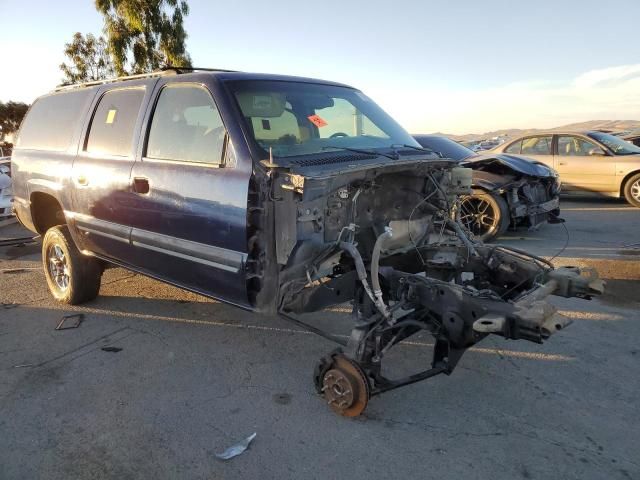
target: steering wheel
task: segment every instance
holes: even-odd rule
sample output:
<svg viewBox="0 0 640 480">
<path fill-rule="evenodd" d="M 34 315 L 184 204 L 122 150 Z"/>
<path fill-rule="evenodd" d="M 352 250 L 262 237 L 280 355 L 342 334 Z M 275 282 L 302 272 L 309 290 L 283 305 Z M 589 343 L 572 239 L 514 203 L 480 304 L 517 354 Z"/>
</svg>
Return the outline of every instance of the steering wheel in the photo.
<svg viewBox="0 0 640 480">
<path fill-rule="evenodd" d="M 350 136 L 345 133 L 341 132 L 337 132 L 333 134 L 328 138 L 336 138 L 343 137 L 347 137 Z"/>
</svg>

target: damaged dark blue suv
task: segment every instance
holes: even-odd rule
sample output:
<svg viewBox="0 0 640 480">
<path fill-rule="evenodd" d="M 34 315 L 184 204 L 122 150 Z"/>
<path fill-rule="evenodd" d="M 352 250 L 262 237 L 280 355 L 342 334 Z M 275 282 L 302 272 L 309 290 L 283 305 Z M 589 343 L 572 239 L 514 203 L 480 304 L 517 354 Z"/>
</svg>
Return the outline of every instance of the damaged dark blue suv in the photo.
<svg viewBox="0 0 640 480">
<path fill-rule="evenodd" d="M 313 375 L 316 388 L 336 412 L 349 416 L 361 414 L 371 396 L 442 373 L 450 374 L 465 350 L 489 334 L 540 343 L 566 324 L 554 317 L 547 295 L 590 297 L 603 287 L 595 274 L 586 275 L 577 269 L 555 269 L 547 260 L 503 247 L 475 243 L 452 214 L 461 194 L 470 193 L 470 171 L 423 148 L 361 91 L 341 84 L 311 79 L 235 72 L 180 69 L 60 88 L 34 102 L 21 127 L 12 161 L 16 214 L 24 226 L 42 235 L 43 266 L 50 291 L 57 300 L 75 305 L 98 295 L 103 268 L 111 263 L 234 305 L 268 315 L 278 315 L 335 341 L 343 347 L 319 362 Z M 432 334 L 436 342 L 430 368 L 402 379 L 385 378 L 381 362 L 390 348 L 423 329 Z M 304 315 L 346 302 L 353 303 L 352 334 L 346 341 L 309 324 Z"/>
</svg>

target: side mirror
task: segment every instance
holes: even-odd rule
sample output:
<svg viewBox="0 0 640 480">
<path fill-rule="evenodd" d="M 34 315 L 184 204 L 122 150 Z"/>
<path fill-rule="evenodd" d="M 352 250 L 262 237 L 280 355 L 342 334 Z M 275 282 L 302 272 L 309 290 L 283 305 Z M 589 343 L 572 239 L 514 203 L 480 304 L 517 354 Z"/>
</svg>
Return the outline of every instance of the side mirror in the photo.
<svg viewBox="0 0 640 480">
<path fill-rule="evenodd" d="M 597 147 L 589 150 L 588 153 L 589 156 L 603 156 L 607 154 L 601 148 L 597 148 Z"/>
</svg>

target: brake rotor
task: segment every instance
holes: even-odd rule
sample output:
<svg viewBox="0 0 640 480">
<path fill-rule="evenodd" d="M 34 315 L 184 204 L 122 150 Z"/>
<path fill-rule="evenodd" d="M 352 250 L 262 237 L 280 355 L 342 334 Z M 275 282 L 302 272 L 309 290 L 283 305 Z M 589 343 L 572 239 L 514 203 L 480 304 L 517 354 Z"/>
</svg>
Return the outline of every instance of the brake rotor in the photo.
<svg viewBox="0 0 640 480">
<path fill-rule="evenodd" d="M 354 417 L 360 415 L 366 408 L 370 395 L 369 384 L 365 374 L 359 366 L 343 355 L 335 355 L 329 369 L 326 370 L 322 379 L 322 392 L 325 399 L 332 410 L 341 415 L 349 417 Z"/>
</svg>

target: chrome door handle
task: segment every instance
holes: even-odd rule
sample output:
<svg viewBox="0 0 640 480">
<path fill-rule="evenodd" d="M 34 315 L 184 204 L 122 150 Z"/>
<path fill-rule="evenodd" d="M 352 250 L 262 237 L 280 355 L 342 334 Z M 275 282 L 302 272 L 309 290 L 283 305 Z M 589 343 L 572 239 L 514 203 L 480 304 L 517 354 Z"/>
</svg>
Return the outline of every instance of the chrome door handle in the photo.
<svg viewBox="0 0 640 480">
<path fill-rule="evenodd" d="M 559 162 L 559 165 L 565 165 L 568 163 L 564 162 Z"/>
</svg>

